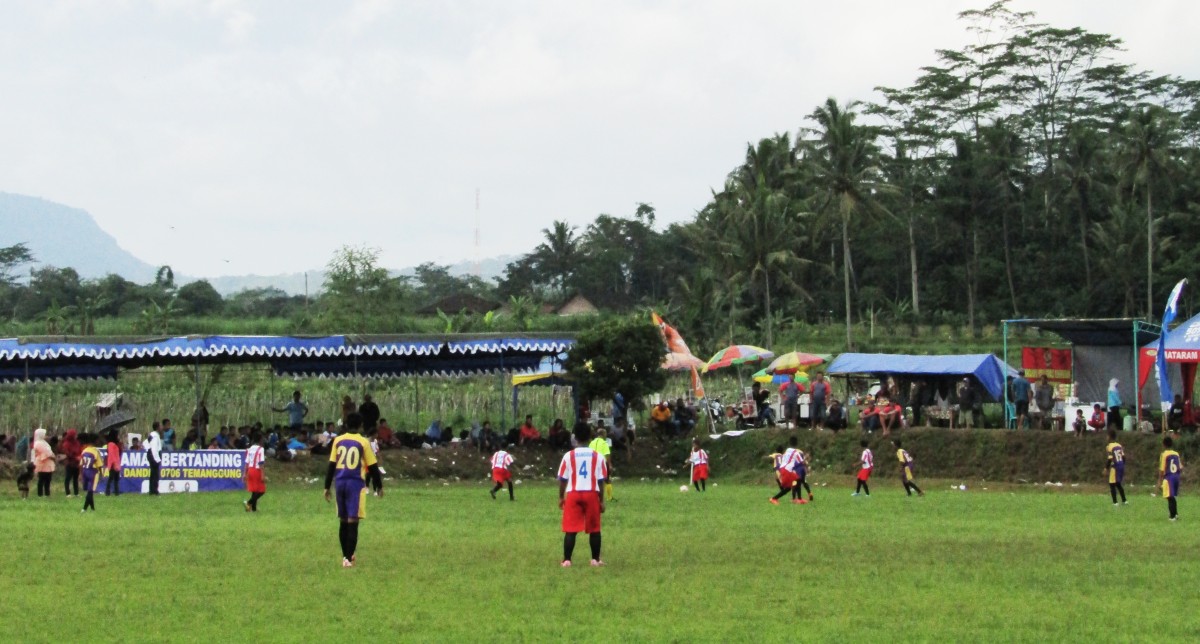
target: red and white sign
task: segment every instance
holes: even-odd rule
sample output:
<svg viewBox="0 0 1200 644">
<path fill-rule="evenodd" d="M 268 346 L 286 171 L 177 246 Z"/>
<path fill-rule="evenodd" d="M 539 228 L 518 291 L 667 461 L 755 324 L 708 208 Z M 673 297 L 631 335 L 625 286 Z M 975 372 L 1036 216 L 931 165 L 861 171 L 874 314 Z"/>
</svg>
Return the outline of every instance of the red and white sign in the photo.
<svg viewBox="0 0 1200 644">
<path fill-rule="evenodd" d="M 1169 349 L 1165 351 L 1165 357 L 1168 362 L 1200 362 L 1200 350 L 1187 350 Z"/>
</svg>

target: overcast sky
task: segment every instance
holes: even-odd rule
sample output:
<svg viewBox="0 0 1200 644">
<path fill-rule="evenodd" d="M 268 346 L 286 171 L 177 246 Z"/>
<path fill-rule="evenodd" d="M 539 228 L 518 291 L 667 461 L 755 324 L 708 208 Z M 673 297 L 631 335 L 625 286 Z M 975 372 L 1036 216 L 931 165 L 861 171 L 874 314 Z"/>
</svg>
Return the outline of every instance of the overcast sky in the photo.
<svg viewBox="0 0 1200 644">
<path fill-rule="evenodd" d="M 555 218 L 583 227 L 598 214 L 631 215 L 638 201 L 652 203 L 663 222 L 689 219 L 743 157 L 746 144 L 777 132 L 795 132 L 825 97 L 874 99 L 873 86 L 907 86 L 938 48 L 956 48 L 969 41 L 957 12 L 986 6 L 986 1 L 640 1 L 316 1 L 162 0 L 151 2 L 108 0 L 0 1 L 0 191 L 32 195 L 88 210 L 121 245 L 146 261 L 194 276 L 289 272 L 321 267 L 343 243 L 380 247 L 384 266 L 399 268 L 427 261 L 447 263 L 474 258 L 475 194 L 480 189 L 481 257 L 527 252 Z M 1116 35 L 1127 43 L 1122 60 L 1152 71 L 1200 79 L 1200 49 L 1193 44 L 1200 3 L 1142 0 L 1017 0 L 1014 9 L 1033 9 L 1047 23 Z"/>
</svg>

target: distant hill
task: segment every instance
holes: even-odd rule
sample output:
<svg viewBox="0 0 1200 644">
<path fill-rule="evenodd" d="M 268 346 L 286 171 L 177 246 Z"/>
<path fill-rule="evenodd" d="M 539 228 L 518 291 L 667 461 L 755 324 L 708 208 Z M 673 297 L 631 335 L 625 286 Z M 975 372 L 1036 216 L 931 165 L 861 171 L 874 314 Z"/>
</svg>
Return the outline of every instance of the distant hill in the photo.
<svg viewBox="0 0 1200 644">
<path fill-rule="evenodd" d="M 35 197 L 0 192 L 0 248 L 25 242 L 38 264 L 73 268 L 84 278 L 99 278 L 112 272 L 136 283 L 147 283 L 153 281 L 157 267 L 143 261 L 120 247 L 116 239 L 100 228 L 90 214 L 85 211 Z M 245 289 L 278 288 L 291 295 L 305 294 L 305 272 L 291 274 L 227 276 L 204 278 L 176 274 L 176 283 L 182 284 L 199 279 L 207 279 L 224 297 Z M 486 280 L 502 276 L 507 265 L 515 260 L 516 256 L 500 256 L 480 260 L 480 276 Z M 315 268 L 307 272 L 308 294 L 320 292 L 324 279 L 324 268 Z M 449 266 L 449 274 L 457 276 L 470 274 L 474 269 L 474 261 L 462 261 Z M 414 267 L 388 270 L 392 275 L 413 275 Z"/>
<path fill-rule="evenodd" d="M 34 256 L 36 263 L 73 268 L 84 278 L 97 278 L 114 272 L 136 283 L 145 283 L 153 280 L 157 268 L 141 260 L 119 246 L 117 240 L 100 228 L 90 214 L 83 210 L 48 201 L 40 198 L 0 192 L 0 248 L 24 242 Z"/>
</svg>

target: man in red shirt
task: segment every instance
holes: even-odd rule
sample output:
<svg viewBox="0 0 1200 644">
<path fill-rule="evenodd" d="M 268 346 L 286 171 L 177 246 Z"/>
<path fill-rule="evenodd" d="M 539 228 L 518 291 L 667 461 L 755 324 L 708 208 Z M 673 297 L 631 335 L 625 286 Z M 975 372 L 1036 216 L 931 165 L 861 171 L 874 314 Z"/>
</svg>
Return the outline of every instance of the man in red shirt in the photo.
<svg viewBox="0 0 1200 644">
<path fill-rule="evenodd" d="M 533 424 L 533 420 L 531 415 L 527 415 L 524 422 L 519 429 L 519 437 L 518 444 L 523 445 L 535 443 L 543 441 L 539 430 Z"/>
<path fill-rule="evenodd" d="M 605 509 L 603 497 L 601 491 L 608 478 L 607 464 L 604 456 L 585 446 L 590 436 L 590 428 L 584 423 L 578 423 L 574 431 L 577 442 L 581 446 L 564 455 L 557 473 L 560 494 L 559 507 L 563 510 L 562 527 L 564 535 L 562 567 L 570 567 L 577 533 L 588 532 L 591 552 L 591 566 L 597 567 L 605 564 L 600 558 L 601 544 L 601 515 Z"/>
</svg>

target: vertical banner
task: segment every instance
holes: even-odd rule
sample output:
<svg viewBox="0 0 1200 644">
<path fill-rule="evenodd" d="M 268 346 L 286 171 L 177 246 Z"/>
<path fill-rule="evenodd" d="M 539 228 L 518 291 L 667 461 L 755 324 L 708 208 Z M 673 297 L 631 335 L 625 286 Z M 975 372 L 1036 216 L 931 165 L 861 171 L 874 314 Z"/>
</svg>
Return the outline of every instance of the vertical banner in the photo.
<svg viewBox="0 0 1200 644">
<path fill-rule="evenodd" d="M 1167 368 L 1165 341 L 1167 335 L 1170 330 L 1170 323 L 1174 321 L 1177 314 L 1178 300 L 1184 287 L 1187 283 L 1186 277 L 1176 284 L 1168 298 L 1162 320 L 1162 327 L 1158 342 L 1156 361 L 1156 376 L 1158 380 L 1162 411 L 1167 413 L 1172 405 L 1174 396 L 1171 386 Z"/>
<path fill-rule="evenodd" d="M 1026 372 L 1026 376 L 1030 381 L 1040 379 L 1044 374 L 1051 382 L 1071 384 L 1072 380 L 1072 357 L 1070 349 L 1060 349 L 1045 347 L 1023 347 L 1022 352 L 1022 367 Z"/>
</svg>

